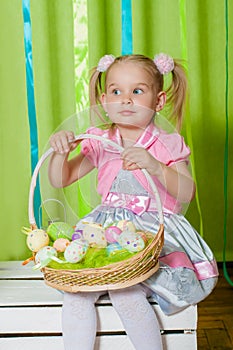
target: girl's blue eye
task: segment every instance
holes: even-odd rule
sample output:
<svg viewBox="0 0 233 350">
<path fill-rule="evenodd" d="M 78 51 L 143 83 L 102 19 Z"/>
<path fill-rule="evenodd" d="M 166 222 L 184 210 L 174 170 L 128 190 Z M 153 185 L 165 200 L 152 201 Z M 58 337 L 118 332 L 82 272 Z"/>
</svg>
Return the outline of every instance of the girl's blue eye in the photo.
<svg viewBox="0 0 233 350">
<path fill-rule="evenodd" d="M 134 89 L 133 93 L 136 94 L 142 94 L 143 93 L 142 89 L 141 89 L 137 88 L 139 89 Z"/>
<path fill-rule="evenodd" d="M 119 89 L 115 89 L 113 92 L 113 94 L 118 95 L 120 95 L 120 90 Z"/>
</svg>

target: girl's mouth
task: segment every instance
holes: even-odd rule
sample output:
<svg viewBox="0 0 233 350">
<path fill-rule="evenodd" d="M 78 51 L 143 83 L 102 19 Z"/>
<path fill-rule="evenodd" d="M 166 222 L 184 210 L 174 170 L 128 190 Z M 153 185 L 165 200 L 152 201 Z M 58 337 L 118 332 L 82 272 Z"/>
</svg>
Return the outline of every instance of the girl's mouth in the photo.
<svg viewBox="0 0 233 350">
<path fill-rule="evenodd" d="M 136 111 L 128 110 L 123 110 L 119 112 L 122 116 L 129 116 L 134 114 L 135 112 Z"/>
</svg>

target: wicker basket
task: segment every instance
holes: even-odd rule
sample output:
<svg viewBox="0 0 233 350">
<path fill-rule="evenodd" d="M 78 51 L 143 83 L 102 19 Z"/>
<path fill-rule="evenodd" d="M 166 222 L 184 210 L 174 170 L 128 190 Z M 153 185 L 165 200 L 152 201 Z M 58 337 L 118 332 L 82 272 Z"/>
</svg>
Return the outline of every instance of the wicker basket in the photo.
<svg viewBox="0 0 233 350">
<path fill-rule="evenodd" d="M 118 289 L 128 287 L 144 281 L 157 271 L 159 267 L 158 257 L 163 246 L 164 237 L 163 213 L 159 195 L 156 187 L 150 176 L 145 169 L 141 169 L 151 187 L 155 197 L 159 216 L 160 225 L 157 233 L 145 249 L 128 259 L 105 266 L 97 268 L 88 268 L 76 270 L 70 270 L 54 269 L 47 267 L 43 268 L 42 271 L 44 278 L 46 284 L 54 288 L 68 292 L 97 291 Z M 33 174 L 30 187 L 29 198 L 29 222 L 32 228 L 36 228 L 36 224 L 33 209 L 34 195 L 38 174 L 41 166 L 45 160 L 54 152 L 51 147 L 39 160 Z M 124 151 L 122 147 L 112 141 L 96 135 L 84 134 L 75 137 L 75 141 L 79 142 L 87 138 L 93 138 L 109 145 L 120 151 Z"/>
</svg>

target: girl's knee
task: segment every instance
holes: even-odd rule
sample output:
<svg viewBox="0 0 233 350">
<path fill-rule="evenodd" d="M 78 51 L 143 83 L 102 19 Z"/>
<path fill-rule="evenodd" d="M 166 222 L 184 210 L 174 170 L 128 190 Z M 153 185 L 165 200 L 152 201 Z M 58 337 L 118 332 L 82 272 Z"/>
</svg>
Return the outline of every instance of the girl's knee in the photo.
<svg viewBox="0 0 233 350">
<path fill-rule="evenodd" d="M 140 284 L 139 284 L 126 288 L 117 290 L 109 291 L 109 294 L 111 301 L 119 300 L 123 298 L 124 299 L 129 299 L 129 301 L 134 299 L 135 298 L 143 298 L 147 299 L 147 298 L 149 295 L 149 291 Z"/>
<path fill-rule="evenodd" d="M 109 292 L 109 294 L 111 301 L 113 305 L 117 310 L 117 311 L 121 311 L 119 309 L 123 310 L 127 310 L 131 309 L 132 310 L 139 305 L 145 302 L 146 301 L 147 303 L 147 296 L 143 288 L 139 285 L 134 286 L 123 289 Z"/>
</svg>

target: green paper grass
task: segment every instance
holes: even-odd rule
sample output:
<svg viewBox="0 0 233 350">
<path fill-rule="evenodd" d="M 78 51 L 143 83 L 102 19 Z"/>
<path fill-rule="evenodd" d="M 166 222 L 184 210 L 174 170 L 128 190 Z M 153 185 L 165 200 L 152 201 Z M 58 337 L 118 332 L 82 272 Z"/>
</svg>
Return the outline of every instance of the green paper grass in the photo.
<svg viewBox="0 0 233 350">
<path fill-rule="evenodd" d="M 85 256 L 80 262 L 76 263 L 60 263 L 53 261 L 51 261 L 48 265 L 48 267 L 55 269 L 63 269 L 72 270 L 90 268 L 96 268 L 101 267 L 130 258 L 137 253 L 133 253 L 129 252 L 126 250 L 122 250 L 114 252 L 115 253 L 109 256 L 108 256 L 105 248 L 93 248 L 89 247 Z M 59 259 L 64 260 L 64 256 L 61 252 L 58 256 Z"/>
</svg>

